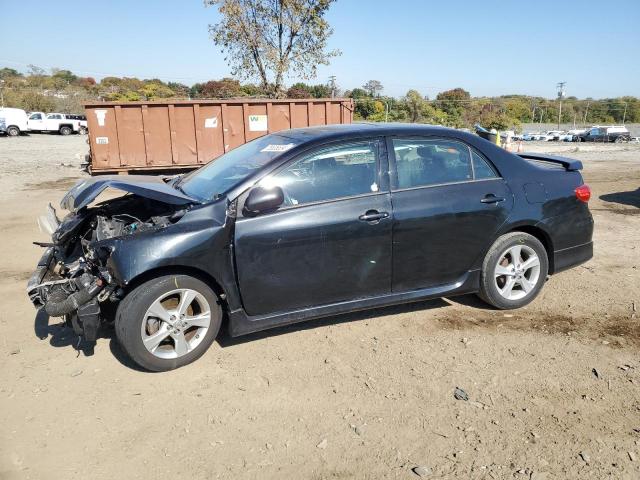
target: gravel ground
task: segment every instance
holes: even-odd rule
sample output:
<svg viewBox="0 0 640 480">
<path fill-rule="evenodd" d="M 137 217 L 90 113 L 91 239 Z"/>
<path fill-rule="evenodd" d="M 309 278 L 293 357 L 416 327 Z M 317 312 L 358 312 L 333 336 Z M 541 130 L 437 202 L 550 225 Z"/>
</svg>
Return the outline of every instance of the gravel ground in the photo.
<svg viewBox="0 0 640 480">
<path fill-rule="evenodd" d="M 2 369 L 0 375 L 0 479 L 168 478 L 301 478 L 324 479 L 359 478 L 428 478 L 529 479 L 640 479 L 640 260 L 640 146 L 527 144 L 527 150 L 559 152 L 585 161 L 584 177 L 594 190 L 591 205 L 596 223 L 594 259 L 585 265 L 550 278 L 540 297 L 525 309 L 509 312 L 492 311 L 471 295 L 350 314 L 235 339 L 223 336 L 202 359 L 190 366 L 164 374 L 146 374 L 131 367 L 109 332 L 99 340 L 93 356 L 77 355 L 74 336 L 33 309 L 25 295 L 25 284 L 41 252 L 31 241 L 45 240 L 33 221 L 51 200 L 55 205 L 72 183 L 83 175 L 78 168 L 87 150 L 86 137 L 33 136 L 14 139 L 0 138 L 0 215 L 2 255 L 0 289 L 4 302 L 0 314 Z M 468 401 L 453 398 L 456 386 L 468 393 Z"/>
</svg>

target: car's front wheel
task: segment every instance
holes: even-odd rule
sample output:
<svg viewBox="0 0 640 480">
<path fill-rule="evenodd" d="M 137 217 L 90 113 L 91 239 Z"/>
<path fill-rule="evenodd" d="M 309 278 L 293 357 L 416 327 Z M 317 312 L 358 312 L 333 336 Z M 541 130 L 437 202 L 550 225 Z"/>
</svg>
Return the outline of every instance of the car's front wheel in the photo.
<svg viewBox="0 0 640 480">
<path fill-rule="evenodd" d="M 222 319 L 222 310 L 217 296 L 209 286 L 199 279 L 186 275 L 166 275 L 145 282 L 133 289 L 121 302 L 118 308 L 115 325 L 117 338 L 125 351 L 137 365 L 151 371 L 166 371 L 183 366 L 194 361 L 204 354 L 218 334 Z"/>
<path fill-rule="evenodd" d="M 483 263 L 479 296 L 490 305 L 500 309 L 513 309 L 522 307 L 533 301 L 542 288 L 548 274 L 548 260 L 546 250 L 540 241 L 531 235 L 523 232 L 513 232 L 499 237 L 488 251 Z"/>
</svg>

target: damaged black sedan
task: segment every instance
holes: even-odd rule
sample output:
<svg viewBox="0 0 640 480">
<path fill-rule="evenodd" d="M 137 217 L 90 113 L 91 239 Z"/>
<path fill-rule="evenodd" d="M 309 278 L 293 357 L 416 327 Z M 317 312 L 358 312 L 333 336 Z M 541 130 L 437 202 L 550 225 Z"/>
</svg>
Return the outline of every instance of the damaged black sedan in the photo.
<svg viewBox="0 0 640 480">
<path fill-rule="evenodd" d="M 426 126 L 381 124 L 312 127 L 267 135 L 237 148 L 192 173 L 173 178 L 150 176 L 104 176 L 78 182 L 62 200 L 61 207 L 71 212 L 60 222 L 53 207 L 39 222 L 52 236 L 27 287 L 32 302 L 52 317 L 63 317 L 83 338 L 94 342 L 101 323 L 114 321 L 117 338 L 128 355 L 144 369 L 162 371 L 188 364 L 203 354 L 217 336 L 224 321 L 232 337 L 305 320 L 367 308 L 474 292 L 496 309 L 520 308 L 535 299 L 548 276 L 591 259 L 593 223 L 587 204 L 590 193 L 580 174 L 580 161 L 536 154 L 514 155 L 474 135 L 455 130 Z M 97 196 L 107 188 L 122 190 L 124 196 L 97 203 Z"/>
</svg>

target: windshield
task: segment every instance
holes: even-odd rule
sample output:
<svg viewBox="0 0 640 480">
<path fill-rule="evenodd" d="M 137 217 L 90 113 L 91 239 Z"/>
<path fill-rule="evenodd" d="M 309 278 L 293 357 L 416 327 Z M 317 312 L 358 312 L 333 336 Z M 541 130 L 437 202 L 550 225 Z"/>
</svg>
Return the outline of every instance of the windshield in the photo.
<svg viewBox="0 0 640 480">
<path fill-rule="evenodd" d="M 284 152 L 299 144 L 296 140 L 277 134 L 271 134 L 259 138 L 242 145 L 217 158 L 201 168 L 182 177 L 174 186 L 188 195 L 201 201 L 213 200 L 224 194 L 269 163 L 270 161 Z"/>
</svg>

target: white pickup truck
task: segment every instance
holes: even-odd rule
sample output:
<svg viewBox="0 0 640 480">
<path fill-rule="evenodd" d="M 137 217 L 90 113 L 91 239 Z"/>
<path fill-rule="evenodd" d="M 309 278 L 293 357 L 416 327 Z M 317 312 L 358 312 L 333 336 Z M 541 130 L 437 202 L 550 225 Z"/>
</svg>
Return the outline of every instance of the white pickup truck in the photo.
<svg viewBox="0 0 640 480">
<path fill-rule="evenodd" d="M 57 132 L 62 135 L 69 135 L 73 133 L 81 133 L 82 129 L 81 120 L 76 119 L 77 115 L 71 115 L 59 113 L 52 113 L 46 114 L 42 112 L 31 112 L 28 119 L 28 126 L 31 131 L 42 132 Z"/>
</svg>

